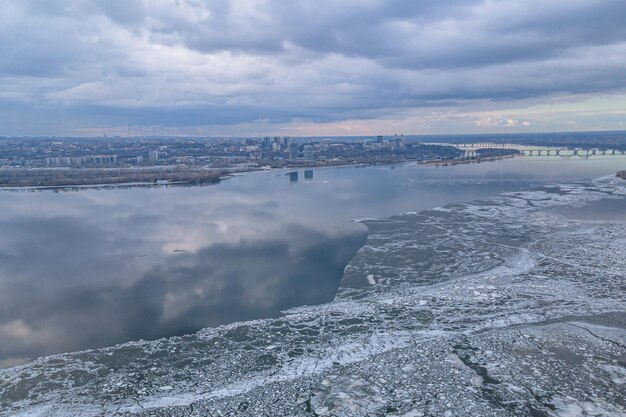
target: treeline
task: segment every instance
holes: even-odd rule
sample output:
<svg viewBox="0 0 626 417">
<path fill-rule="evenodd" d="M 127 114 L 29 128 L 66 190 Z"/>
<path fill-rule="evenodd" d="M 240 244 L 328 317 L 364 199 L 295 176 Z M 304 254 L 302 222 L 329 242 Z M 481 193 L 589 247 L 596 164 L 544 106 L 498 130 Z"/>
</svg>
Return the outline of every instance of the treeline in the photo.
<svg viewBox="0 0 626 417">
<path fill-rule="evenodd" d="M 623 171 L 618 171 L 616 175 L 618 177 L 626 180 L 626 170 L 621 170 Z"/>
<path fill-rule="evenodd" d="M 156 183 L 162 181 L 166 181 L 170 183 L 197 184 L 215 182 L 222 176 L 228 174 L 227 170 L 211 170 L 184 168 L 158 168 L 146 169 L 129 168 L 109 169 L 24 169 L 18 168 L 0 169 L 0 187 L 46 187 L 117 184 L 130 183 Z"/>
</svg>

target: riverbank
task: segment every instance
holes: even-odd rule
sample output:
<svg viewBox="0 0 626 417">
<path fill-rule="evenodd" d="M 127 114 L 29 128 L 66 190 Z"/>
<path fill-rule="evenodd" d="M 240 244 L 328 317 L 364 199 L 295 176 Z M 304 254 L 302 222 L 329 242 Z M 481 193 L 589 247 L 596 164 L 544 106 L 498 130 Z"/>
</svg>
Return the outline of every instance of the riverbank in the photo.
<svg viewBox="0 0 626 417">
<path fill-rule="evenodd" d="M 0 169 L 0 189 L 14 190 L 19 189 L 41 189 L 75 187 L 142 186 L 165 185 L 193 185 L 217 183 L 223 177 L 232 173 L 224 169 L 215 170 L 174 167 L 156 167 L 154 168 L 106 168 L 84 169 L 69 168 L 53 169 L 40 168 L 30 169 L 18 168 Z"/>
<path fill-rule="evenodd" d="M 274 169 L 310 169 L 382 165 L 390 165 L 409 162 L 422 162 L 416 159 L 392 158 L 387 160 L 351 161 L 304 161 L 297 163 L 262 165 L 257 167 L 216 169 L 173 166 L 169 167 L 162 166 L 141 168 L 128 167 L 118 168 L 6 168 L 0 169 L 0 190 L 31 190 L 105 188 L 202 185 L 219 183 L 221 179 L 236 174 Z"/>
<path fill-rule="evenodd" d="M 467 158 L 435 159 L 424 160 L 401 158 L 393 158 L 385 160 L 337 161 L 303 161 L 299 163 L 279 163 L 243 169 L 239 168 L 228 168 L 218 169 L 182 167 L 114 168 L 91 168 L 87 169 L 69 168 L 0 168 L 0 190 L 18 190 L 65 189 L 70 188 L 81 189 L 90 188 L 174 186 L 213 184 L 219 183 L 221 179 L 231 175 L 270 169 L 309 169 L 387 165 L 415 162 L 419 165 L 440 167 L 498 161 L 512 158 L 523 155 L 521 153 Z M 626 179 L 626 171 L 618 171 L 616 176 Z"/>
</svg>

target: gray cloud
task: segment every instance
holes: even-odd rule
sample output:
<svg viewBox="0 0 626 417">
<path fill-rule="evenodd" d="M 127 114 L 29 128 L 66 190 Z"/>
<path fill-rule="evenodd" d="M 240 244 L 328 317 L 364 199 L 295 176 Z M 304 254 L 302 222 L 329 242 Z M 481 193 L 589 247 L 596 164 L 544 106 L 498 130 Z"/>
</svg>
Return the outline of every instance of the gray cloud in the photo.
<svg viewBox="0 0 626 417">
<path fill-rule="evenodd" d="M 294 121 L 329 122 L 350 119 L 367 119 L 392 115 L 407 109 L 454 105 L 475 101 L 498 102 L 547 97 L 557 94 L 596 94 L 625 91 L 626 28 L 621 21 L 626 14 L 626 3 L 619 0 L 584 1 L 580 0 L 485 1 L 475 0 L 406 2 L 398 0 L 390 1 L 322 0 L 315 2 L 196 0 L 123 1 L 69 0 L 54 3 L 38 0 L 4 2 L 0 7 L 5 22 L 0 31 L 0 120 L 10 132 L 55 130 L 61 123 L 50 115 L 62 115 L 63 125 L 71 128 L 126 125 L 159 125 L 175 127 L 248 123 L 262 120 L 279 124 Z"/>
</svg>

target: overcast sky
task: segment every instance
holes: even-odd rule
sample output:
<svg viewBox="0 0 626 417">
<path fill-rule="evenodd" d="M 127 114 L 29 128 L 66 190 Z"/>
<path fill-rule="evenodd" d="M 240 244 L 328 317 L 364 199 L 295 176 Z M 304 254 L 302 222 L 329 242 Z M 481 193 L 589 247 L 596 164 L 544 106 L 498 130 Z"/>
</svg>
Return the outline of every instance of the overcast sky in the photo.
<svg viewBox="0 0 626 417">
<path fill-rule="evenodd" d="M 126 134 L 128 124 L 136 135 L 219 135 L 238 136 L 274 134 L 300 136 L 600 130 L 626 130 L 626 0 L 291 0 L 2 0 L 0 6 L 0 135 L 103 135 Z"/>
</svg>

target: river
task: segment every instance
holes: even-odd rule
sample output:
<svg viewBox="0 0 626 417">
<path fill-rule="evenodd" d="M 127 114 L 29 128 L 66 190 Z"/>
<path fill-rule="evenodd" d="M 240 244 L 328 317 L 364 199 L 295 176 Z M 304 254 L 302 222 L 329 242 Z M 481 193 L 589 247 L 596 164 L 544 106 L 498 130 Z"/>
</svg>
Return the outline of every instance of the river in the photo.
<svg viewBox="0 0 626 417">
<path fill-rule="evenodd" d="M 206 327 L 247 320 L 279 316 L 286 308 L 330 302 L 335 297 L 346 266 L 367 240 L 367 228 L 352 219 L 384 219 L 392 215 L 485 198 L 504 192 L 532 189 L 548 183 L 611 175 L 626 166 L 626 159 L 615 157 L 598 157 L 585 160 L 550 157 L 523 157 L 488 163 L 442 167 L 407 165 L 315 169 L 310 179 L 300 170 L 297 180 L 286 171 L 277 170 L 239 175 L 212 186 L 4 192 L 0 193 L 0 321 L 0 366 L 10 366 L 43 355 L 108 346 L 122 342 L 187 334 Z M 617 202 L 607 216 L 624 216 Z M 579 209 L 571 215 L 589 217 L 589 213 Z"/>
</svg>

